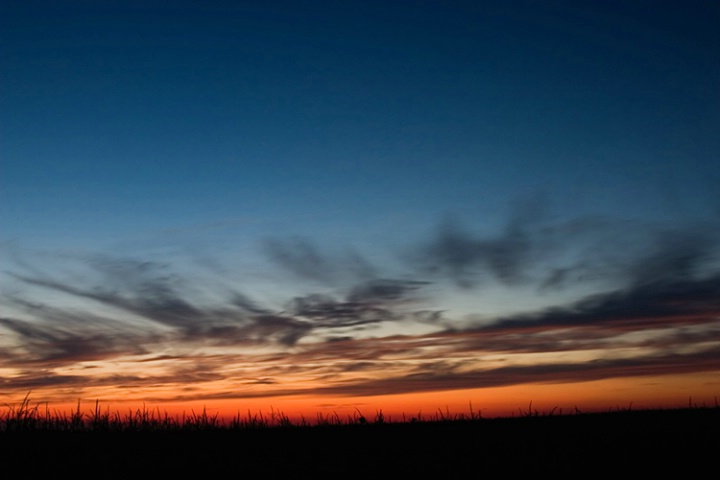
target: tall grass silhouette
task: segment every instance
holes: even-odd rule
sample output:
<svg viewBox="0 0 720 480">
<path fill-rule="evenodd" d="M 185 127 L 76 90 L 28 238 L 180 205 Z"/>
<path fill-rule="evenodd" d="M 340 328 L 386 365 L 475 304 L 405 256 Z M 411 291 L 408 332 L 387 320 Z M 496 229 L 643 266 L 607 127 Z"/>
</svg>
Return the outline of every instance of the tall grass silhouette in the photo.
<svg viewBox="0 0 720 480">
<path fill-rule="evenodd" d="M 493 419 L 484 418 L 481 411 L 476 411 L 470 402 L 468 413 L 452 413 L 447 409 L 439 409 L 431 415 L 418 414 L 408 418 L 404 413 L 399 420 L 390 419 L 379 409 L 370 419 L 356 408 L 352 415 L 343 417 L 335 412 L 331 414 L 317 413 L 313 422 L 302 416 L 294 420 L 285 413 L 271 408 L 269 413 L 247 411 L 243 416 L 239 413 L 229 419 L 221 418 L 218 413 L 209 413 L 205 407 L 201 411 L 172 415 L 157 408 L 151 409 L 144 407 L 122 413 L 103 408 L 97 400 L 91 409 L 84 409 L 79 400 L 75 409 L 69 412 L 51 410 L 47 402 L 32 403 L 29 392 L 19 404 L 6 404 L 4 410 L 0 412 L 0 432 L 64 431 L 87 432 L 169 432 L 192 431 L 249 430 L 276 428 L 361 426 L 366 425 L 440 423 L 474 423 Z M 556 407 L 544 413 L 538 410 L 530 403 L 527 409 L 520 409 L 517 416 L 495 418 L 494 420 L 522 419 L 597 415 L 603 412 L 584 413 L 576 407 L 569 414 Z M 690 401 L 688 407 L 680 410 L 710 410 L 720 413 L 720 407 L 716 397 L 714 405 L 694 405 Z M 627 407 L 604 413 L 624 414 L 645 412 L 652 413 L 660 410 L 632 410 L 632 403 Z"/>
<path fill-rule="evenodd" d="M 292 419 L 281 411 L 238 413 L 231 418 L 223 418 L 205 409 L 174 415 L 146 407 L 114 413 L 97 401 L 84 407 L 80 402 L 68 412 L 58 412 L 43 402 L 34 403 L 28 394 L 21 402 L 0 409 L 0 460 L 7 471 L 20 471 L 32 476 L 87 473 L 96 479 L 99 472 L 112 472 L 116 478 L 167 478 L 177 476 L 227 476 L 230 471 L 248 478 L 287 478 L 291 477 L 336 478 L 350 474 L 371 478 L 383 477 L 456 478 L 472 475 L 494 478 L 522 478 L 541 473 L 570 478 L 590 471 L 611 477 L 620 472 L 641 473 L 645 479 L 650 472 L 684 478 L 702 478 L 703 472 L 715 469 L 720 447 L 720 406 L 689 404 L 686 408 L 645 410 L 629 406 L 601 412 L 585 412 L 555 408 L 542 412 L 531 404 L 506 417 L 483 417 L 481 409 L 457 414 L 441 408 L 432 413 L 394 419 L 379 410 L 369 415 L 357 409 L 349 415 L 319 413 L 313 418 Z"/>
</svg>

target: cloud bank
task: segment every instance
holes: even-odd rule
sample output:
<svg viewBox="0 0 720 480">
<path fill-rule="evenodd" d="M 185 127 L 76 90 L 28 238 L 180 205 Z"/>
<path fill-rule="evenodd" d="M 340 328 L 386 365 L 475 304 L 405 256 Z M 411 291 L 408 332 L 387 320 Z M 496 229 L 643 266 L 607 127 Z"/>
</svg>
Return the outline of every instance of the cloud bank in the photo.
<svg viewBox="0 0 720 480">
<path fill-rule="evenodd" d="M 45 272 L 41 265 L 19 264 L 4 277 L 14 288 L 3 295 L 4 312 L 0 319 L 0 382 L 5 392 L 60 391 L 67 395 L 145 390 L 166 400 L 256 397 L 303 394 L 336 395 L 378 395 L 514 385 L 531 382 L 564 383 L 609 378 L 716 371 L 720 362 L 720 231 L 713 225 L 685 225 L 681 228 L 653 227 L 590 217 L 556 224 L 521 211 L 496 235 L 476 235 L 458 223 L 443 223 L 427 238 L 413 243 L 397 261 L 405 270 L 401 273 L 373 264 L 359 254 L 331 255 L 309 239 L 267 239 L 259 246 L 269 263 L 314 292 L 289 296 L 281 306 L 263 304 L 249 292 L 228 284 L 209 298 L 199 277 L 174 271 L 168 264 L 103 255 L 75 256 L 76 270 Z M 596 289 L 591 294 L 582 289 L 576 299 L 534 311 L 519 311 L 493 317 L 482 314 L 454 318 L 448 314 L 440 292 L 454 290 L 481 297 L 489 284 L 510 288 L 528 286 L 545 295 L 571 290 L 586 280 Z"/>
</svg>

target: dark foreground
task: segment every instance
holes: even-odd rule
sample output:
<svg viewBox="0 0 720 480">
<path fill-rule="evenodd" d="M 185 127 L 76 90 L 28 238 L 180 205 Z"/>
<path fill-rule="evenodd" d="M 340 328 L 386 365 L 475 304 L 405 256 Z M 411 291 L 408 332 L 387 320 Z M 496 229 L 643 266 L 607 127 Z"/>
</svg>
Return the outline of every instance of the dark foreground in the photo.
<svg viewBox="0 0 720 480">
<path fill-rule="evenodd" d="M 7 478 L 33 478 L 35 474 L 70 475 L 76 478 L 166 478 L 192 476 L 234 478 L 282 478 L 309 475 L 332 478 L 419 476 L 423 478 L 509 478 L 521 474 L 551 474 L 572 477 L 625 476 L 630 473 L 688 478 L 714 478 L 720 465 L 720 408 L 697 408 L 682 410 L 631 411 L 559 416 L 542 416 L 464 421 L 404 423 L 251 429 L 230 431 L 168 432 L 19 432 L 0 432 L 0 456 Z"/>
</svg>

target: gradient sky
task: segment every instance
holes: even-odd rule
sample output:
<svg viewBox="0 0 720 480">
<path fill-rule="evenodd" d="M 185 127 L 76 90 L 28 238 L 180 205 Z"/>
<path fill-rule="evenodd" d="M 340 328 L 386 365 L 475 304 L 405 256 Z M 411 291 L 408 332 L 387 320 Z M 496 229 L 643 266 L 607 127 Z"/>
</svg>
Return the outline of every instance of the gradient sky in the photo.
<svg viewBox="0 0 720 480">
<path fill-rule="evenodd" d="M 235 409 L 281 406 L 289 413 L 361 408 L 414 411 L 472 405 L 490 415 L 514 411 L 534 400 L 538 406 L 672 405 L 714 401 L 720 389 L 720 6 L 712 1 L 194 1 L 7 1 L 0 8 L 0 401 L 8 404 L 26 396 L 56 404 L 95 400 L 120 405 L 149 401 L 166 407 Z"/>
</svg>

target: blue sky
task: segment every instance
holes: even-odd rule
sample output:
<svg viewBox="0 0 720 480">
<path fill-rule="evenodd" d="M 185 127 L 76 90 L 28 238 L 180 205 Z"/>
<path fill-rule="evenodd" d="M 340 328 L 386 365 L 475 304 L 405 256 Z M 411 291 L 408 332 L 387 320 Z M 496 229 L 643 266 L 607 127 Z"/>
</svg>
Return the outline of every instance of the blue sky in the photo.
<svg viewBox="0 0 720 480">
<path fill-rule="evenodd" d="M 348 342 L 348 359 L 359 349 L 352 341 L 436 332 L 477 332 L 531 321 L 551 327 L 564 317 L 571 324 L 595 325 L 635 315 L 646 319 L 677 315 L 665 301 L 672 292 L 684 292 L 705 314 L 701 323 L 665 325 L 675 334 L 698 328 L 715 340 L 708 345 L 684 339 L 687 352 L 717 351 L 720 217 L 720 8 L 710 2 L 438 2 L 271 1 L 267 2 L 7 2 L 0 13 L 0 258 L 2 379 L 11 391 L 21 392 L 29 385 L 66 385 L 63 395 L 86 395 L 78 368 L 135 355 L 188 357 L 200 342 L 231 357 L 248 348 L 271 347 L 290 356 L 334 342 Z M 442 358 L 425 357 L 411 366 L 424 374 L 435 371 Z M 192 383 L 198 398 L 221 387 Z M 651 320 L 633 330 L 640 334 L 660 328 Z"/>
</svg>

